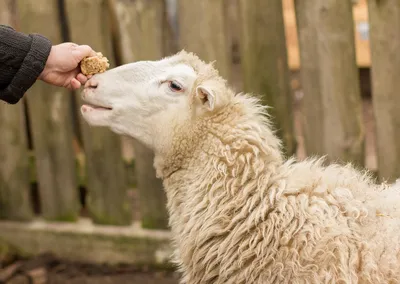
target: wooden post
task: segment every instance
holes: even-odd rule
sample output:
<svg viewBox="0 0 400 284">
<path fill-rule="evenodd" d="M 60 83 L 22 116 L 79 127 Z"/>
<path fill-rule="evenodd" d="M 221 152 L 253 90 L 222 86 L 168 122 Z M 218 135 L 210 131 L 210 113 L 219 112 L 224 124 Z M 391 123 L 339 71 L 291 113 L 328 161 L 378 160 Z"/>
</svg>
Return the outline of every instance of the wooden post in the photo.
<svg viewBox="0 0 400 284">
<path fill-rule="evenodd" d="M 163 9 L 166 9 L 162 0 L 155 0 L 151 1 L 137 0 L 133 2 L 129 2 L 117 0 L 111 1 L 115 15 L 118 37 L 118 52 L 123 64 L 141 60 L 157 60 L 163 58 L 163 43 L 165 43 L 163 24 L 165 21 Z M 135 164 L 140 203 L 140 211 L 143 227 L 152 229 L 159 228 L 167 228 L 168 224 L 168 217 L 166 209 L 166 199 L 161 180 L 156 177 L 153 165 L 154 156 L 153 152 L 134 139 L 135 159 Z"/>
<path fill-rule="evenodd" d="M 319 65 L 318 52 L 318 30 L 317 7 L 316 3 L 320 0 L 300 1 L 295 1 L 297 27 L 300 51 L 301 68 L 300 72 L 304 96 L 302 102 L 302 122 L 304 133 L 304 137 L 306 153 L 310 156 L 315 155 L 325 155 L 325 146 L 324 137 L 325 139 L 323 99 L 322 101 Z"/>
<path fill-rule="evenodd" d="M 32 216 L 32 211 L 29 198 L 30 183 L 29 182 L 29 169 L 27 145 L 26 128 L 23 109 L 24 99 L 16 105 L 9 105 L 4 103 L 0 103 L 0 192 L 0 218 L 4 218 L 14 220 L 29 220 Z M 15 2 L 11 0 L 0 1 L 0 24 L 16 27 L 15 18 Z"/>
<path fill-rule="evenodd" d="M 323 1 L 315 0 L 304 1 L 296 0 L 295 4 L 296 10 L 300 49 L 302 84 L 304 91 L 303 110 L 306 148 L 308 155 L 327 155 L 328 160 L 333 161 L 352 162 L 359 166 L 364 166 L 364 130 L 362 118 L 362 105 L 360 93 L 359 78 L 356 60 L 354 30 L 351 1 L 346 1 L 327 0 Z"/>
<path fill-rule="evenodd" d="M 378 164 L 379 178 L 392 181 L 400 177 L 400 82 L 399 78 L 400 70 L 400 2 L 396 0 L 376 1 L 378 0 L 368 0 L 369 9 L 372 70 L 373 104 L 376 122 L 376 127 L 378 151 Z"/>
<path fill-rule="evenodd" d="M 72 142 L 73 138 L 70 97 L 69 92 L 62 88 L 49 85 L 42 82 L 36 82 L 26 96 L 28 103 L 36 162 L 42 213 L 45 219 L 61 221 L 73 221 L 77 218 L 79 211 L 79 205 L 75 167 L 75 162 Z M 17 0 L 21 31 L 28 33 L 39 33 L 49 38 L 54 45 L 61 42 L 61 31 L 58 16 L 57 0 Z"/>
<path fill-rule="evenodd" d="M 162 25 L 163 27 L 163 33 L 162 31 L 163 39 L 163 55 L 165 56 L 169 56 L 174 54 L 178 52 L 178 44 L 176 34 L 173 27 L 173 23 L 170 20 L 167 11 L 167 5 L 166 0 L 164 0 L 163 2 L 162 0 L 163 21 Z"/>
<path fill-rule="evenodd" d="M 262 95 L 263 103 L 272 107 L 269 111 L 272 116 L 278 135 L 283 141 L 287 156 L 295 153 L 296 149 L 296 143 L 294 135 L 292 104 L 292 98 L 289 80 L 289 74 L 286 50 L 286 43 L 284 26 L 282 2 L 279 0 L 256 0 L 252 1 L 244 0 L 240 0 L 240 16 L 242 21 L 241 36 L 241 47 L 244 84 L 245 91 Z"/>
<path fill-rule="evenodd" d="M 212 61 L 216 60 L 215 65 L 221 75 L 226 79 L 230 79 L 230 67 L 231 53 L 228 44 L 228 37 L 226 33 L 225 22 L 225 17 L 224 0 L 178 0 L 179 30 L 179 39 L 180 47 L 190 52 L 195 52 L 203 61 Z"/>
<path fill-rule="evenodd" d="M 121 150 L 121 138 L 106 128 L 92 128 L 80 117 L 82 134 L 84 147 L 86 158 L 86 164 L 88 195 L 87 205 L 94 222 L 101 224 L 126 225 L 131 224 L 132 214 L 131 205 L 127 195 L 127 191 L 128 187 Z M 115 67 L 112 45 L 112 40 L 107 3 L 105 0 L 65 0 L 66 16 L 69 27 L 71 41 L 80 44 L 89 44 L 94 50 L 102 52 L 110 61 L 111 67 Z M 79 107 L 81 104 L 80 94 L 78 94 Z"/>
</svg>

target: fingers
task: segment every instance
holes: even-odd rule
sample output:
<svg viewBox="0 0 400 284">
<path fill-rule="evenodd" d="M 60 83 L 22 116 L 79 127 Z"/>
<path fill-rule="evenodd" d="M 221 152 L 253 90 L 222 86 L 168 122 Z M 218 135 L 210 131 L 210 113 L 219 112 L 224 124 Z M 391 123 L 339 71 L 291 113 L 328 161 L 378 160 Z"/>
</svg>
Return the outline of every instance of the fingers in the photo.
<svg viewBox="0 0 400 284">
<path fill-rule="evenodd" d="M 91 76 L 86 76 L 81 73 L 80 74 L 78 69 L 74 72 L 76 74 L 72 74 L 73 77 L 72 77 L 67 86 L 68 89 L 74 90 L 78 89 L 82 86 L 88 81 Z"/>
<path fill-rule="evenodd" d="M 76 77 L 77 80 L 83 85 L 87 82 L 89 78 L 84 75 L 81 73 L 79 73 Z"/>
<path fill-rule="evenodd" d="M 90 56 L 95 56 L 96 54 L 96 53 L 90 46 L 86 45 L 73 45 L 72 48 L 72 53 L 76 61 L 79 62 L 84 58 Z"/>
<path fill-rule="evenodd" d="M 75 77 L 71 79 L 69 87 L 74 90 L 78 89 L 86 83 L 86 82 L 93 76 L 91 75 L 86 76 L 81 73 L 78 73 Z"/>
<path fill-rule="evenodd" d="M 75 78 L 74 78 L 72 79 L 71 80 L 70 85 L 72 90 L 75 90 L 80 88 L 81 87 L 81 83 Z"/>
</svg>

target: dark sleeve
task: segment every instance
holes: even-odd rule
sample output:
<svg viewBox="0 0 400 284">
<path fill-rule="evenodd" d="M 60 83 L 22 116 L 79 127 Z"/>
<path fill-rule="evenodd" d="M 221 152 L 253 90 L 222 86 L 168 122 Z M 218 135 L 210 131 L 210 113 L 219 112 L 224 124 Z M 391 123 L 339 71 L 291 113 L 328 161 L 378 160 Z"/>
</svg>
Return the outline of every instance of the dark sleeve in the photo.
<svg viewBox="0 0 400 284">
<path fill-rule="evenodd" d="M 51 42 L 46 38 L 37 34 L 26 35 L 18 32 L 8 26 L 0 25 L 0 99 L 11 104 L 16 104 L 22 97 L 27 90 L 33 85 L 44 68 L 52 46 Z"/>
</svg>

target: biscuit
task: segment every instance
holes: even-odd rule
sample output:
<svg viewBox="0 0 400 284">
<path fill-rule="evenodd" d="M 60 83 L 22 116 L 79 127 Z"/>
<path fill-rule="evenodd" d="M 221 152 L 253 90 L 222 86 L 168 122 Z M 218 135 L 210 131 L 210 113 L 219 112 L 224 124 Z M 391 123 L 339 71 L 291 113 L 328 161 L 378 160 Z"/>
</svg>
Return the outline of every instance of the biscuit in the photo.
<svg viewBox="0 0 400 284">
<path fill-rule="evenodd" d="M 103 56 L 102 52 L 98 52 L 96 56 L 87 57 L 82 60 L 80 64 L 81 73 L 87 76 L 88 75 L 93 75 L 99 73 L 105 72 L 106 70 L 109 66 L 109 62 L 107 58 Z"/>
</svg>

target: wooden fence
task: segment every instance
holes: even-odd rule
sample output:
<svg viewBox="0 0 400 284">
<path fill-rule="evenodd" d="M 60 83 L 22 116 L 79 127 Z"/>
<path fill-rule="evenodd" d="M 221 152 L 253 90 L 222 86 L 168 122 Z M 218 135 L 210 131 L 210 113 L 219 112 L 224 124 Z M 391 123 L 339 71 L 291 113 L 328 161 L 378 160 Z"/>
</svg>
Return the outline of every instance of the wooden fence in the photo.
<svg viewBox="0 0 400 284">
<path fill-rule="evenodd" d="M 156 179 L 152 165 L 152 153 L 137 142 L 133 142 L 136 149 L 136 161 L 125 161 L 121 149 L 121 138 L 105 128 L 91 128 L 81 118 L 77 110 L 80 103 L 80 93 L 71 96 L 67 90 L 37 82 L 29 91 L 22 102 L 14 106 L 2 104 L 0 112 L 2 117 L 0 124 L 1 138 L 0 156 L 2 160 L 0 174 L 0 216 L 5 219 L 18 220 L 31 220 L 37 213 L 47 220 L 58 221 L 76 221 L 84 208 L 95 224 L 120 225 L 129 225 L 132 221 L 132 202 L 127 197 L 128 189 L 138 184 L 141 198 L 141 216 L 144 227 L 155 228 L 167 228 L 167 216 L 165 208 L 165 198 L 160 180 Z M 29 0 L 13 1 L 9 0 L 1 2 L 1 21 L 25 33 L 40 33 L 46 36 L 55 44 L 65 41 L 91 45 L 95 50 L 104 52 L 111 61 L 111 66 L 145 58 L 158 59 L 164 55 L 164 3 L 160 1 L 134 1 L 74 0 L 61 1 L 53 0 Z M 31 188 L 32 182 L 39 187 L 35 204 L 40 208 L 34 212 Z M 132 179 L 134 162 L 140 165 L 136 169 L 138 178 Z M 136 40 L 138 36 L 142 38 L 140 42 Z"/>
<path fill-rule="evenodd" d="M 338 160 L 364 166 L 365 156 L 365 129 L 358 71 L 353 14 L 354 1 L 348 0 L 283 0 L 177 0 L 177 18 L 179 24 L 178 31 L 174 29 L 164 0 L 4 0 L 0 4 L 0 21 L 26 33 L 40 33 L 50 38 L 54 44 L 65 41 L 91 45 L 95 50 L 103 52 L 111 61 L 111 67 L 142 59 L 159 59 L 182 48 L 193 51 L 206 60 L 216 60 L 222 75 L 234 83 L 242 82 L 244 91 L 263 94 L 263 101 L 273 107 L 274 122 L 283 141 L 287 155 L 295 154 L 299 145 L 295 133 L 293 94 L 290 75 L 295 71 L 289 68 L 287 46 L 288 24 L 285 20 L 282 3 L 290 3 L 295 10 L 295 23 L 299 45 L 301 87 L 304 94 L 300 118 L 304 137 L 304 147 L 307 155 L 327 155 L 329 160 Z M 130 226 L 138 211 L 142 227 L 152 229 L 166 229 L 168 221 L 161 181 L 156 178 L 152 164 L 153 152 L 133 140 L 134 159 L 127 160 L 123 155 L 121 137 L 104 128 L 91 128 L 82 119 L 78 111 L 80 96 L 78 92 L 72 95 L 66 90 L 37 82 L 28 92 L 22 102 L 13 106 L 0 103 L 0 218 L 15 221 L 30 221 L 39 216 L 48 221 L 76 222 L 85 213 L 97 225 Z M 400 2 L 396 0 L 379 1 L 368 0 L 369 11 L 373 104 L 377 136 L 378 176 L 382 179 L 393 180 L 400 176 L 400 81 L 397 77 L 400 72 Z"/>
</svg>

